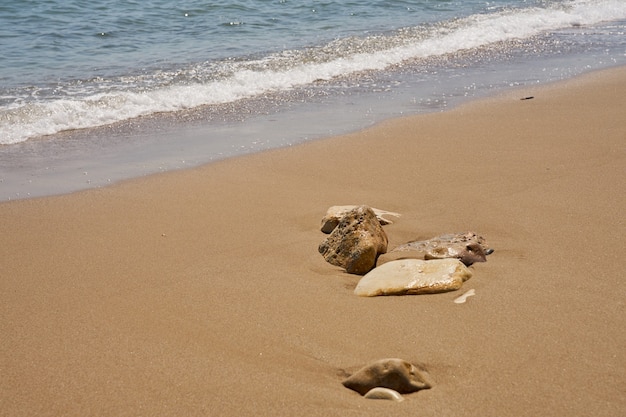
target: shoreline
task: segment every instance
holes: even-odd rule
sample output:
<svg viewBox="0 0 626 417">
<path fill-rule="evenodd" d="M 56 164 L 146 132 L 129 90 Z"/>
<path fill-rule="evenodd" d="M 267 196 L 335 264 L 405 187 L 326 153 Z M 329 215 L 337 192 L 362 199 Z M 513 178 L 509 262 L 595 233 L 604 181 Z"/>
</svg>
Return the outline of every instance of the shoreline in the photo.
<svg viewBox="0 0 626 417">
<path fill-rule="evenodd" d="M 390 119 L 447 111 L 471 102 L 497 96 L 506 92 L 546 86 L 563 81 L 563 77 L 571 78 L 603 70 L 590 67 L 573 67 L 566 73 L 559 69 L 558 63 L 544 57 L 541 67 L 537 62 L 521 63 L 503 61 L 492 68 L 488 77 L 476 68 L 449 73 L 440 79 L 434 74 L 442 72 L 437 64 L 411 75 L 391 73 L 381 77 L 381 87 L 388 85 L 389 91 L 360 91 L 326 97 L 324 91 L 302 91 L 259 98 L 231 109 L 231 105 L 191 109 L 180 112 L 153 115 L 101 127 L 63 132 L 46 138 L 0 147 L 0 201 L 58 195 L 89 189 L 106 187 L 126 180 L 171 171 L 192 168 L 234 157 L 289 146 L 360 131 Z"/>
<path fill-rule="evenodd" d="M 619 263 L 626 246 L 621 232 L 626 222 L 625 145 L 626 67 L 620 67 L 553 84 L 509 91 L 443 112 L 384 121 L 358 132 L 214 162 L 203 166 L 127 180 L 111 186 L 68 194 L 0 203 L 1 307 L 1 414 L 198 415 L 419 415 L 619 416 L 626 410 L 624 370 L 626 335 Z M 363 204 L 403 214 L 386 229 L 390 248 L 410 240 L 469 230 L 482 234 L 495 252 L 473 268 L 474 275 L 458 292 L 421 296 L 358 298 L 352 292 L 359 278 L 326 263 L 316 250 L 323 237 L 318 224 L 330 205 Z M 342 376 L 371 361 L 393 356 L 424 365 L 434 381 L 434 388 L 409 395 L 403 403 L 367 400 L 341 386 Z M 453 299 L 471 288 L 477 293 L 464 304 L 454 304 Z"/>
</svg>

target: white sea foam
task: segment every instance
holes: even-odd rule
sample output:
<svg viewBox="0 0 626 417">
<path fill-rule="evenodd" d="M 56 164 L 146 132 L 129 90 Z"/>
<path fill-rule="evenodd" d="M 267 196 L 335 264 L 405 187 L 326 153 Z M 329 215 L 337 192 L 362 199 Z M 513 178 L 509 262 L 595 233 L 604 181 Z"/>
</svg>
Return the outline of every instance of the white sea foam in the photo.
<svg viewBox="0 0 626 417">
<path fill-rule="evenodd" d="M 41 99 L 33 96 L 28 100 L 0 109 L 0 144 L 14 144 L 33 137 L 51 134 L 66 130 L 101 126 L 157 112 L 177 111 L 204 105 L 227 103 L 275 91 L 283 91 L 309 84 L 321 79 L 328 80 L 364 71 L 381 70 L 410 60 L 469 50 L 512 39 L 525 39 L 545 32 L 573 26 L 593 25 L 600 22 L 626 18 L 626 0 L 575 0 L 547 8 L 504 9 L 488 14 L 480 14 L 430 27 L 407 28 L 390 35 L 340 39 L 324 47 L 282 52 L 259 59 L 206 64 L 170 73 L 159 73 L 148 76 L 126 76 L 114 82 L 110 80 L 92 80 L 89 86 L 60 86 L 67 91 L 59 98 L 53 94 Z"/>
</svg>

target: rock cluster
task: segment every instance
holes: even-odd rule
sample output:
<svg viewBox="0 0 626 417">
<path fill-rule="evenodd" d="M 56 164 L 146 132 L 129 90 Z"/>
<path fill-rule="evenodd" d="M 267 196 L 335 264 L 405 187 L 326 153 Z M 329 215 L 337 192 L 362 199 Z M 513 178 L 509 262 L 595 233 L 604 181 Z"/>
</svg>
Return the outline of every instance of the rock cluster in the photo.
<svg viewBox="0 0 626 417">
<path fill-rule="evenodd" d="M 482 237 L 472 232 L 446 234 L 426 240 L 407 242 L 387 252 L 388 238 L 382 226 L 391 223 L 384 215 L 399 217 L 401 214 L 362 206 L 334 206 L 329 209 L 321 224 L 321 231 L 330 235 L 319 246 L 319 251 L 327 262 L 345 269 L 348 273 L 363 275 L 353 293 L 362 296 L 428 294 L 459 290 L 465 281 L 472 277 L 472 272 L 468 267 L 477 262 L 485 262 L 487 256 L 493 252 Z M 384 399 L 394 401 L 404 401 L 403 395 L 432 387 L 425 371 L 402 359 L 391 358 L 377 361 L 361 369 L 343 381 L 343 385 L 369 399 Z M 476 292 L 472 289 L 453 300 L 459 304 L 463 303 Z"/>
<path fill-rule="evenodd" d="M 322 220 L 321 231 L 331 234 L 319 245 L 319 251 L 329 263 L 344 268 L 348 273 L 365 275 L 358 284 L 354 293 L 363 296 L 419 294 L 435 293 L 458 290 L 473 273 L 466 268 L 476 262 L 486 262 L 486 256 L 493 252 L 486 242 L 484 238 L 472 232 L 446 234 L 426 240 L 407 242 L 387 252 L 388 238 L 382 226 L 392 222 L 384 218 L 385 214 L 400 217 L 400 214 L 362 205 L 360 206 L 331 206 Z"/>
</svg>

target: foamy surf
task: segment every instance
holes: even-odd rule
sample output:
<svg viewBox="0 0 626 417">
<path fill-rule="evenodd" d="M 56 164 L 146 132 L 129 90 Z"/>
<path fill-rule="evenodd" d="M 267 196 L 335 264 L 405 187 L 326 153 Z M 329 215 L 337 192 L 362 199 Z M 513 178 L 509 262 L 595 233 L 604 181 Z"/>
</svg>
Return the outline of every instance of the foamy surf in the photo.
<svg viewBox="0 0 626 417">
<path fill-rule="evenodd" d="M 69 130 L 102 126 L 155 113 L 180 111 L 206 105 L 225 104 L 310 85 L 321 80 L 330 81 L 370 71 L 378 71 L 422 59 L 486 48 L 512 40 L 526 39 L 568 27 L 582 27 L 626 18 L 626 2 L 619 0 L 576 0 L 550 3 L 546 7 L 502 8 L 464 18 L 400 29 L 394 32 L 360 37 L 345 37 L 321 46 L 287 50 L 257 58 L 244 57 L 193 64 L 187 67 L 114 77 L 67 82 L 61 81 L 45 88 L 35 89 L 31 86 L 13 90 L 8 94 L 3 94 L 0 110 L 0 144 L 14 144 L 36 137 Z"/>
</svg>

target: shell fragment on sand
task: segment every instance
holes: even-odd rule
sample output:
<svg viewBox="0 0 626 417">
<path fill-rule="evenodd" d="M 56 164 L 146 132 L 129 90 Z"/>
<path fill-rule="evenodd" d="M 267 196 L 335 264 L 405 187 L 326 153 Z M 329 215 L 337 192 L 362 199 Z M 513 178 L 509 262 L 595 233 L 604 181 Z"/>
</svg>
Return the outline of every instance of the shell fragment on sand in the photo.
<svg viewBox="0 0 626 417">
<path fill-rule="evenodd" d="M 461 262 L 456 259 L 422 260 L 415 259 L 406 259 L 388 262 L 374 269 L 361 278 L 354 291 L 356 295 L 369 297 L 383 295 L 404 295 L 438 293 L 457 290 L 461 288 L 464 282 L 472 276 L 472 272 Z"/>
<path fill-rule="evenodd" d="M 460 296 L 454 299 L 454 303 L 460 304 L 465 303 L 468 297 L 476 295 L 475 294 L 475 290 L 473 289 L 471 289 L 469 290 Z"/>
</svg>

